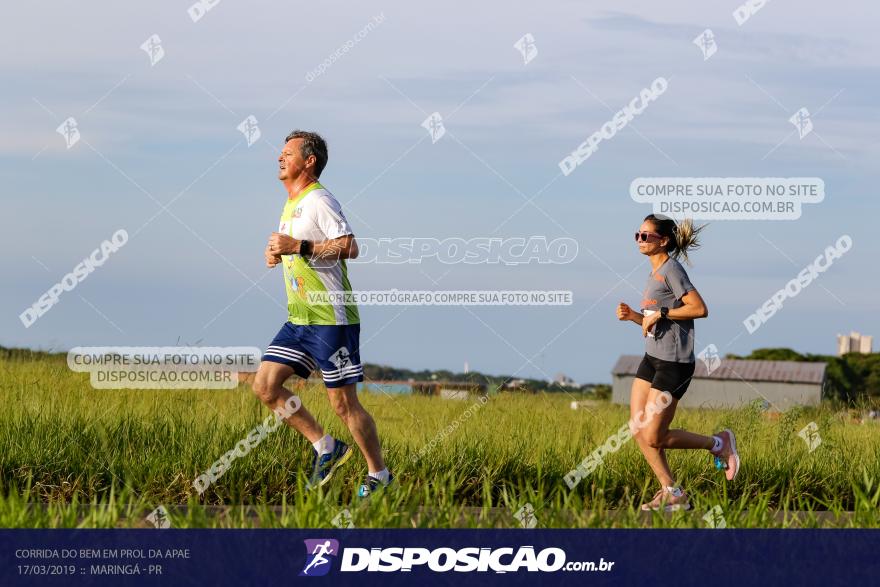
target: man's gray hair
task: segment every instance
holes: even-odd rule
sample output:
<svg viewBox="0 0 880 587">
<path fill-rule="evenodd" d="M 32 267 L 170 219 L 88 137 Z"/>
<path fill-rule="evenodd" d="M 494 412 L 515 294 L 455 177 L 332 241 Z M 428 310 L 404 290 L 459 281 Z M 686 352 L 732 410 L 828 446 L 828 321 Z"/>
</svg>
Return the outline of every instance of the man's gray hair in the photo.
<svg viewBox="0 0 880 587">
<path fill-rule="evenodd" d="M 317 133 L 300 130 L 294 130 L 285 138 L 285 144 L 289 141 L 293 139 L 299 138 L 303 139 L 300 150 L 301 156 L 305 159 L 312 155 L 315 155 L 316 161 L 314 170 L 315 179 L 319 178 L 328 161 L 328 153 L 326 141 Z"/>
</svg>

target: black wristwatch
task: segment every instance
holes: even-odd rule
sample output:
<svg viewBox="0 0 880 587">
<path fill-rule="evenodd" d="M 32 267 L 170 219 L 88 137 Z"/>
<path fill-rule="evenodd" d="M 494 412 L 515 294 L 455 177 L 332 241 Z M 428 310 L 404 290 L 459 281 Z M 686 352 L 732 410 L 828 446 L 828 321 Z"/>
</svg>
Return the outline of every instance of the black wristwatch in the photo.
<svg viewBox="0 0 880 587">
<path fill-rule="evenodd" d="M 307 240 L 302 240 L 300 243 L 299 254 L 304 257 L 311 256 L 313 248 L 313 243 Z"/>
<path fill-rule="evenodd" d="M 665 319 L 668 318 L 669 311 L 669 307 L 662 307 L 661 306 L 660 311 L 661 318 Z"/>
</svg>

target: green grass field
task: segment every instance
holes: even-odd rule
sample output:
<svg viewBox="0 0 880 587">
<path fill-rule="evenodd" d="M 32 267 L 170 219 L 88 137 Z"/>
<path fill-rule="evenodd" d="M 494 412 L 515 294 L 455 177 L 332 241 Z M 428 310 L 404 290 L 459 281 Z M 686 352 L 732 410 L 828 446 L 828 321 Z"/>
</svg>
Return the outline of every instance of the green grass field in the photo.
<svg viewBox="0 0 880 587">
<path fill-rule="evenodd" d="M 270 414 L 242 384 L 235 390 L 203 391 L 93 390 L 86 374 L 71 373 L 62 358 L 3 360 L 0 364 L 0 527 L 108 527 L 145 526 L 144 517 L 159 504 L 169 509 L 174 527 L 329 527 L 341 510 L 348 509 L 356 527 L 518 527 L 512 513 L 528 502 L 534 507 L 539 527 L 706 527 L 702 515 L 718 504 L 729 527 L 770 527 L 835 525 L 861 527 L 880 527 L 880 426 L 851 424 L 829 407 L 791 411 L 774 420 L 757 407 L 733 411 L 679 411 L 673 426 L 708 434 L 726 426 L 737 430 L 743 467 L 737 480 L 729 485 L 704 451 L 669 452 L 671 465 L 689 494 L 696 512 L 642 516 L 637 507 L 657 489 L 649 468 L 631 441 L 571 491 L 562 477 L 627 421 L 628 407 L 608 405 L 574 411 L 566 394 L 491 395 L 486 403 L 364 393 L 361 400 L 376 419 L 389 466 L 399 481 L 395 489 L 361 504 L 353 494 L 367 468 L 360 454 L 351 460 L 323 493 L 303 491 L 311 456 L 310 445 L 287 427 L 282 426 L 233 466 L 200 497 L 192 487 L 193 480 Z M 350 438 L 329 408 L 323 388 L 305 387 L 297 394 L 333 435 Z M 810 422 L 817 423 L 823 443 L 811 453 L 797 432 Z M 252 505 L 220 512 L 213 505 Z"/>
</svg>

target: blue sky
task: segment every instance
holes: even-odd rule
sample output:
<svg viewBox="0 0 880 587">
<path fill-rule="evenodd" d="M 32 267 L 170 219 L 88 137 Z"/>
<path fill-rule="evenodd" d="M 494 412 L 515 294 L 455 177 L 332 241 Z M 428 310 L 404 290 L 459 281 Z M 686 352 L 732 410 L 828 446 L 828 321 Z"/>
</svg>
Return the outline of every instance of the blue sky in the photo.
<svg viewBox="0 0 880 587">
<path fill-rule="evenodd" d="M 566 289 L 575 293 L 570 307 L 458 308 L 362 308 L 362 359 L 403 367 L 461 370 L 465 360 L 476 370 L 546 378 L 562 371 L 580 382 L 605 381 L 618 354 L 642 353 L 643 341 L 635 325 L 618 323 L 613 312 L 618 300 L 637 305 L 648 269 L 630 236 L 650 209 L 629 199 L 629 184 L 636 177 L 822 177 L 827 196 L 796 221 L 712 222 L 689 275 L 710 306 L 710 319 L 698 323 L 698 348 L 713 343 L 724 353 L 774 345 L 832 354 L 836 334 L 856 330 L 879 336 L 875 228 L 879 145 L 877 4 L 852 0 L 810 7 L 774 0 L 739 27 L 732 15 L 737 3 L 594 3 L 451 2 L 431 8 L 397 1 L 367 5 L 326 2 L 295 10 L 282 3 L 220 1 L 196 23 L 186 14 L 187 2 L 154 6 L 64 2 L 6 8 L 0 55 L 5 87 L 0 124 L 4 288 L 0 288 L 0 345 L 63 349 L 79 345 L 267 345 L 285 318 L 282 277 L 263 266 L 262 250 L 287 197 L 276 179 L 280 141 L 293 127 L 317 130 L 329 140 L 331 156 L 321 181 L 337 196 L 360 237 L 573 237 L 580 245 L 578 257 L 568 265 L 350 265 L 350 276 L 357 289 Z M 741 322 L 843 233 L 852 236 L 854 249 L 752 336 Z M 568 177 L 559 177 L 558 162 L 612 116 L 619 109 L 660 75 L 670 80 L 668 91 Z M 17 316 L 119 227 L 132 234 L 131 241 L 27 330 Z M 381 13 L 384 19 L 310 84 L 305 75 Z M 798 140 L 788 119 L 801 106 L 814 112 L 815 133 Z M 433 144 L 419 123 L 434 110 L 443 116 L 448 135 Z M 82 140 L 68 150 L 55 128 L 68 116 L 76 117 Z M 264 139 L 249 147 L 236 126 L 248 115 L 256 116 Z M 719 49 L 707 62 L 692 40 L 710 27 Z M 527 66 L 512 45 L 529 32 L 539 52 Z M 166 54 L 153 67 L 140 45 L 156 33 Z M 530 205 L 525 201 L 553 181 Z"/>
</svg>

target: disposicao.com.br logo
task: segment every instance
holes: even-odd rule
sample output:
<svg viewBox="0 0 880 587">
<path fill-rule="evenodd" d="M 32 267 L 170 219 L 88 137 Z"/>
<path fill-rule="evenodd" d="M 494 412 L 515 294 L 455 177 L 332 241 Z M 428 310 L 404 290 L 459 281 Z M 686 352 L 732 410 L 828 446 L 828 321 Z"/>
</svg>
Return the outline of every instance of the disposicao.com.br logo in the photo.
<svg viewBox="0 0 880 587">
<path fill-rule="evenodd" d="M 447 547 L 432 549 L 417 547 L 402 547 L 370 548 L 350 547 L 343 549 L 340 566 L 340 572 L 411 572 L 414 567 L 422 567 L 434 572 L 483 572 L 508 573 L 521 571 L 536 572 L 581 571 L 611 571 L 614 563 L 603 558 L 598 561 L 567 561 L 567 554 L 562 548 L 549 547 L 536 552 L 534 546 L 522 546 L 517 548 L 466 547 L 458 549 Z M 335 557 L 340 553 L 338 541 L 330 539 L 305 540 L 307 554 L 306 563 L 300 576 L 318 576 L 327 574 L 332 566 L 330 556 Z"/>
<path fill-rule="evenodd" d="M 327 574 L 331 567 L 331 559 L 328 557 L 336 557 L 339 552 L 339 544 L 337 540 L 333 539 L 304 539 L 307 554 L 306 563 L 299 576 L 322 576 Z"/>
</svg>

